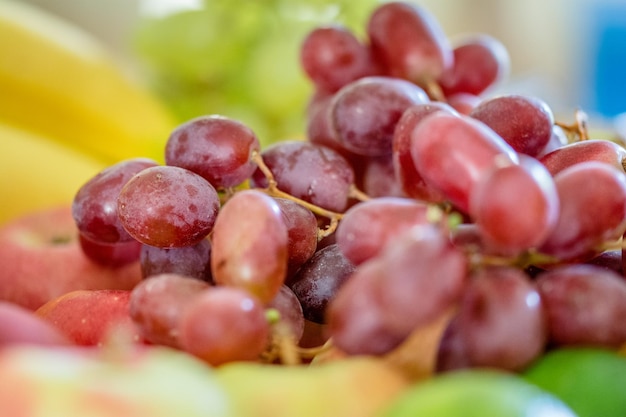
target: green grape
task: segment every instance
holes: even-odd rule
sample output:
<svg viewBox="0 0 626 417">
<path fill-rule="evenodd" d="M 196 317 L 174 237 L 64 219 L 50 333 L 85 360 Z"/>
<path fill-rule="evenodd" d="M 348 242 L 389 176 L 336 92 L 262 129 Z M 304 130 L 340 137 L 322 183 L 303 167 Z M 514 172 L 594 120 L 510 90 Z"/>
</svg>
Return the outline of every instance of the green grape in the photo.
<svg viewBox="0 0 626 417">
<path fill-rule="evenodd" d="M 153 76 L 154 89 L 182 121 L 204 114 L 220 113 L 243 121 L 255 131 L 264 146 L 281 139 L 297 137 L 303 135 L 305 119 L 302 111 L 311 94 L 312 86 L 300 67 L 298 58 L 300 44 L 308 32 L 317 26 L 341 23 L 362 37 L 365 20 L 377 0 L 339 1 L 317 0 L 205 0 L 203 9 L 182 11 L 160 17 L 144 17 L 134 34 L 134 47 L 147 72 Z"/>
</svg>

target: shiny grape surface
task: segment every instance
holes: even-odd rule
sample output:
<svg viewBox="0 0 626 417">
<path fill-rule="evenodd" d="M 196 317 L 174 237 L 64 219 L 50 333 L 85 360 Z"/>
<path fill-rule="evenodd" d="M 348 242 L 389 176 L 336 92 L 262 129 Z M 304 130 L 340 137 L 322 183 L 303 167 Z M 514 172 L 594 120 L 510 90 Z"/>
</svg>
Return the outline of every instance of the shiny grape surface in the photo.
<svg viewBox="0 0 626 417">
<path fill-rule="evenodd" d="M 546 308 L 551 341 L 559 345 L 586 345 L 610 347 L 618 347 L 626 342 L 626 280 L 616 273 L 597 266 L 580 264 L 559 267 L 541 274 L 537 277 L 537 287 Z"/>
<path fill-rule="evenodd" d="M 180 344 L 179 339 L 178 321 L 181 313 L 191 299 L 210 287 L 206 282 L 175 273 L 165 273 L 151 276 L 143 280 L 133 288 L 130 296 L 129 307 L 129 315 L 138 326 L 143 337 L 149 342 L 179 348 Z"/>
<path fill-rule="evenodd" d="M 252 153 L 260 150 L 259 140 L 254 132 L 242 122 L 222 116 L 212 115 L 210 116 L 201 116 L 186 122 L 176 128 L 169 137 L 165 148 L 165 160 L 168 165 L 178 166 L 194 172 L 206 179 L 216 188 L 225 188 L 237 186 L 249 178 L 256 167 L 251 160 Z"/>
<path fill-rule="evenodd" d="M 220 287 L 212 287 L 194 297 L 182 311 L 178 321 L 177 327 L 181 348 L 186 351 L 212 365 L 219 365 L 227 362 L 257 360 L 268 344 L 270 332 L 269 324 L 265 316 L 265 309 L 260 300 L 243 289 L 225 286 Z"/>
<path fill-rule="evenodd" d="M 279 189 L 291 195 L 326 209 L 339 212 L 344 211 L 348 203 L 351 186 L 354 184 L 354 170 L 348 161 L 339 153 L 327 147 L 313 144 L 308 142 L 292 140 L 280 142 L 269 147 L 262 152 L 263 161 L 273 173 Z M 265 187 L 269 184 L 261 171 L 257 169 L 253 175 L 251 183 L 253 187 Z"/>
<path fill-rule="evenodd" d="M 140 251 L 139 258 L 142 275 L 145 278 L 155 275 L 170 273 L 174 273 L 201 280 L 208 282 L 212 282 L 212 278 L 210 266 L 211 244 L 209 239 L 202 239 L 198 244 L 174 248 L 163 248 L 147 245 L 142 245 Z"/>
<path fill-rule="evenodd" d="M 72 203 L 72 213 L 76 224 L 82 235 L 94 242 L 113 243 L 134 240 L 124 228 L 118 217 L 118 196 L 122 188 L 134 175 L 143 170 L 158 165 L 155 161 L 144 158 L 125 160 L 104 169 L 88 181 L 77 191 Z"/>
<path fill-rule="evenodd" d="M 554 117 L 550 108 L 543 100 L 533 97 L 512 94 L 510 95 L 503 95 L 483 101 L 471 111 L 470 116 L 484 123 L 497 133 L 514 149 L 518 152 L 533 156 L 537 156 L 551 139 L 554 122 Z"/>
<path fill-rule="evenodd" d="M 427 214 L 429 209 L 427 204 L 410 199 L 397 197 L 384 197 L 358 203 L 350 208 L 344 215 L 342 220 L 336 231 L 336 237 L 338 246 L 346 258 L 356 265 L 360 264 L 369 259 L 377 256 L 389 242 L 395 239 L 402 233 L 413 226 L 422 225 L 428 223 Z"/>
<path fill-rule="evenodd" d="M 421 6 L 404 2 L 389 2 L 380 6 L 373 11 L 366 26 L 374 55 L 390 75 L 424 85 L 439 78 L 445 70 L 451 66 L 454 59 L 452 49 L 444 32 L 436 18 Z"/>
<path fill-rule="evenodd" d="M 214 281 L 219 285 L 243 288 L 256 296 L 263 302 L 269 302 L 274 298 L 284 283 L 287 273 L 288 251 L 288 231 L 278 203 L 272 198 L 257 190 L 245 190 L 236 194 L 222 207 L 216 220 L 212 235 L 211 269 Z"/>
<path fill-rule="evenodd" d="M 325 27 L 320 27 L 311 31 L 302 42 L 300 50 L 300 61 L 302 67 L 317 89 L 332 93 L 349 83 L 363 77 L 376 74 L 377 70 L 376 64 L 371 55 L 370 49 L 353 34 L 348 28 L 337 25 Z"/>
<path fill-rule="evenodd" d="M 392 153 L 392 142 L 395 125 L 406 109 L 413 105 L 428 102 L 428 97 L 423 89 L 412 83 L 401 79 L 379 76 L 363 77 L 345 86 L 334 95 L 330 110 L 331 124 L 341 145 L 349 151 L 359 155 L 374 156 L 383 156 Z"/>
<path fill-rule="evenodd" d="M 298 271 L 290 281 L 289 286 L 302 305 L 304 317 L 308 320 L 322 324 L 326 322 L 326 309 L 329 302 L 333 299 L 340 288 L 354 271 L 355 265 L 346 258 L 336 243 L 332 244 L 316 252 Z"/>
<path fill-rule="evenodd" d="M 424 118 L 411 133 L 411 154 L 418 173 L 429 186 L 440 192 L 461 211 L 468 212 L 470 196 L 481 175 L 495 163 L 496 159 L 504 163 L 517 163 L 519 159 L 518 155 L 503 138 L 482 123 L 468 116 L 447 114 L 443 112 L 436 112 Z"/>
<path fill-rule="evenodd" d="M 171 166 L 158 166 L 145 169 L 131 178 L 120 191 L 117 201 L 117 209 L 121 223 L 126 231 L 137 240 L 148 245 L 160 247 L 179 247 L 193 245 L 201 241 L 212 231 L 220 205 L 219 197 L 214 187 L 201 176 L 183 168 Z"/>
</svg>

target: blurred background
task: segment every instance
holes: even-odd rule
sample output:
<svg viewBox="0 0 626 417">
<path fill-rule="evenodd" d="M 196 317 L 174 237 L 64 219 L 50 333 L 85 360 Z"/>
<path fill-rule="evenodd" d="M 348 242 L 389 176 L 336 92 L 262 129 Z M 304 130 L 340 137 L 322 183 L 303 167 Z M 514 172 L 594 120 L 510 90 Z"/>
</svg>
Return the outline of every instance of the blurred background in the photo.
<svg viewBox="0 0 626 417">
<path fill-rule="evenodd" d="M 50 10 L 79 25 L 107 43 L 125 68 L 150 85 L 182 120 L 206 113 L 220 113 L 243 120 L 256 130 L 259 135 L 273 140 L 301 134 L 304 108 L 312 88 L 301 72 L 298 60 L 298 46 L 303 36 L 314 26 L 341 22 L 361 34 L 368 13 L 378 2 L 374 0 L 170 0 L 24 0 Z M 536 95 L 548 102 L 559 117 L 572 120 L 575 109 L 582 108 L 597 126 L 612 125 L 626 110 L 626 2 L 618 0 L 414 0 L 433 12 L 450 38 L 466 32 L 480 32 L 495 36 L 506 46 L 511 57 L 511 72 L 506 82 L 490 93 L 513 92 Z"/>
</svg>

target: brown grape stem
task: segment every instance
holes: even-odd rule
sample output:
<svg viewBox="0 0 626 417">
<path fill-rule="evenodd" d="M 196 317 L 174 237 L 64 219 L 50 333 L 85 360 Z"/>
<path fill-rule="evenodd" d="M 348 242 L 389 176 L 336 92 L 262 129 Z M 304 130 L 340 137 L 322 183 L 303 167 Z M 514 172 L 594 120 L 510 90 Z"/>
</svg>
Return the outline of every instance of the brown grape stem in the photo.
<svg viewBox="0 0 626 417">
<path fill-rule="evenodd" d="M 444 93 L 441 87 L 437 81 L 432 79 L 427 79 L 419 84 L 423 85 L 426 92 L 429 97 L 434 101 L 442 102 L 446 102 L 446 98 Z"/>
<path fill-rule="evenodd" d="M 308 209 L 312 212 L 320 216 L 328 218 L 330 220 L 330 224 L 325 229 L 321 229 L 318 234 L 318 240 L 331 234 L 334 232 L 343 214 L 328 210 L 316 205 L 303 200 L 283 191 L 279 189 L 273 174 L 269 168 L 265 163 L 260 153 L 258 152 L 253 152 L 251 158 L 257 165 L 268 181 L 268 186 L 261 191 L 273 197 L 288 199 L 295 202 Z M 364 193 L 361 197 L 367 197 Z"/>
<path fill-rule="evenodd" d="M 588 115 L 583 111 L 578 108 L 575 112 L 575 122 L 571 124 L 567 124 L 560 122 L 555 122 L 555 125 L 563 129 L 568 136 L 573 135 L 577 136 L 579 141 L 587 140 L 589 139 L 588 126 Z"/>
</svg>

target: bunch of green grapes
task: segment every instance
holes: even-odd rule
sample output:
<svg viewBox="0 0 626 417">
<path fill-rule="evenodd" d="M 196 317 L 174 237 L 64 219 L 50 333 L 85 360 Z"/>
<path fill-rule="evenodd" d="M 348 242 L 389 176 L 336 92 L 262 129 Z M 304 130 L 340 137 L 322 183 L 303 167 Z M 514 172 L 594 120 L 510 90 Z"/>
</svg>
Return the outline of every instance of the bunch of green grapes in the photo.
<svg viewBox="0 0 626 417">
<path fill-rule="evenodd" d="M 300 44 L 307 33 L 313 28 L 322 25 L 343 24 L 359 35 L 366 17 L 377 2 L 373 0 L 206 0 L 201 10 L 187 10 L 161 17 L 145 17 L 135 32 L 134 44 L 137 52 L 151 74 L 156 91 L 182 120 L 205 114 L 222 113 L 241 120 L 253 128 L 264 144 L 291 137 L 301 136 L 304 129 L 304 110 L 313 88 L 303 73 L 298 58 Z"/>
</svg>

